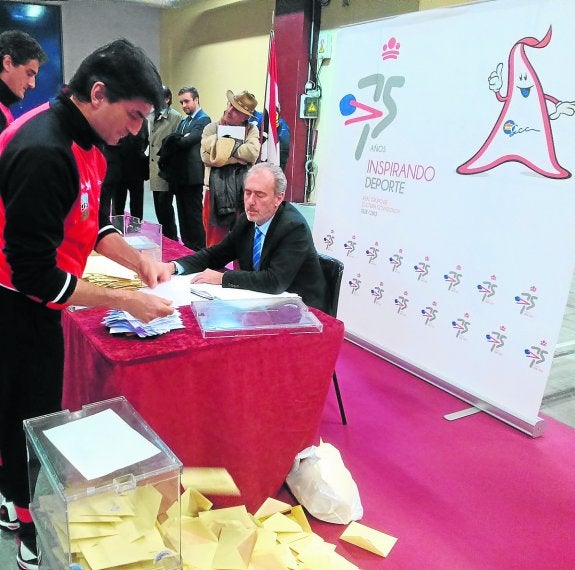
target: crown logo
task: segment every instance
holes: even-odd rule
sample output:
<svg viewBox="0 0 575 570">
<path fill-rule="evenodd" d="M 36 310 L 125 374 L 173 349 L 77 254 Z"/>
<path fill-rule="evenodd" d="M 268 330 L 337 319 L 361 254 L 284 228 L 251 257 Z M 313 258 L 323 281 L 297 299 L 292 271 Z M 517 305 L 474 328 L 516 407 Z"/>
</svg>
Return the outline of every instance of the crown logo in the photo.
<svg viewBox="0 0 575 570">
<path fill-rule="evenodd" d="M 395 37 L 391 37 L 388 43 L 383 45 L 382 58 L 383 60 L 392 59 L 397 59 L 399 55 L 400 45 L 397 41 Z"/>
</svg>

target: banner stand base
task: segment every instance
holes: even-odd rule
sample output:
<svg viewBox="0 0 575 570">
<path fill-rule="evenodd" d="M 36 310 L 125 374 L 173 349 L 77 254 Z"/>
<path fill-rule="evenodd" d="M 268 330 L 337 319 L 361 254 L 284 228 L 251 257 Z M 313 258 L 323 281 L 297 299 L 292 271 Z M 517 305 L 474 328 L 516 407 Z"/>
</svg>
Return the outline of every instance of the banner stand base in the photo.
<svg viewBox="0 0 575 570">
<path fill-rule="evenodd" d="M 534 438 L 542 436 L 545 429 L 545 420 L 539 417 L 532 423 L 516 416 L 454 385 L 388 352 L 358 335 L 346 330 L 344 338 L 353 343 L 396 366 L 460 399 L 478 410 L 494 417 Z"/>
<path fill-rule="evenodd" d="M 444 419 L 449 420 L 447 421 L 452 421 L 463 418 L 468 416 L 473 415 L 481 411 L 480 409 L 472 406 L 472 407 L 467 408 L 459 411 L 444 415 Z"/>
</svg>

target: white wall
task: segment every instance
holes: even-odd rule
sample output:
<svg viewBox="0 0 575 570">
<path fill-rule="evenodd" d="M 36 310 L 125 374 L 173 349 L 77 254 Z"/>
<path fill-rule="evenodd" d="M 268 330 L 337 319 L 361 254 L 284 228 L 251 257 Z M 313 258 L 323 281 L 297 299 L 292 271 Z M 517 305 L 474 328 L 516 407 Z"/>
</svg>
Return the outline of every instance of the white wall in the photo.
<svg viewBox="0 0 575 570">
<path fill-rule="evenodd" d="M 144 49 L 149 57 L 159 68 L 160 60 L 160 35 L 161 9 L 136 4 L 119 0 L 69 0 L 61 3 L 63 38 L 63 54 L 64 80 L 68 81 L 84 58 L 96 48 L 118 38 L 125 38 Z"/>
</svg>

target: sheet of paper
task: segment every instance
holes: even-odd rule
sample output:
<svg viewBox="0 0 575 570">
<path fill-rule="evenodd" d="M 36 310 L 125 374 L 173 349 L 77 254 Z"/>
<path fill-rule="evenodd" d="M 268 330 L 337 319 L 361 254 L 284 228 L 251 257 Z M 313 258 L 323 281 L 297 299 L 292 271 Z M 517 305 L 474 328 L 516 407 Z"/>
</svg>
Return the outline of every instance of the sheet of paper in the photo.
<svg viewBox="0 0 575 570">
<path fill-rule="evenodd" d="M 220 285 L 190 283 L 191 279 L 193 275 L 183 275 L 181 276 L 173 276 L 168 282 L 162 283 L 153 289 L 145 288 L 140 290 L 144 292 L 157 295 L 172 300 L 175 307 L 188 305 L 193 301 L 203 300 L 203 298 L 191 293 L 192 288 L 199 292 L 203 292 L 218 300 L 235 300 L 273 298 L 299 298 L 297 294 L 285 292 L 278 295 L 274 295 L 243 289 L 225 288 Z"/>
<path fill-rule="evenodd" d="M 101 255 L 90 255 L 88 258 L 85 270 L 83 276 L 90 274 L 99 274 L 131 280 L 137 277 L 135 272 Z"/>
<path fill-rule="evenodd" d="M 176 307 L 189 305 L 191 301 L 190 284 L 191 275 L 181 275 L 183 276 L 174 275 L 169 281 L 159 284 L 154 288 L 152 289 L 148 287 L 141 289 L 142 292 L 159 296 L 171 300 Z"/>
<path fill-rule="evenodd" d="M 217 125 L 217 134 L 219 139 L 225 136 L 229 136 L 236 139 L 244 140 L 245 136 L 245 127 L 241 126 Z"/>
<path fill-rule="evenodd" d="M 108 409 L 93 415 L 49 429 L 44 432 L 46 436 L 76 469 L 88 480 L 107 475 L 117 470 L 143 461 L 161 452 L 158 448 L 132 428 L 112 410 Z M 109 445 L 112 440 L 115 445 Z"/>
</svg>

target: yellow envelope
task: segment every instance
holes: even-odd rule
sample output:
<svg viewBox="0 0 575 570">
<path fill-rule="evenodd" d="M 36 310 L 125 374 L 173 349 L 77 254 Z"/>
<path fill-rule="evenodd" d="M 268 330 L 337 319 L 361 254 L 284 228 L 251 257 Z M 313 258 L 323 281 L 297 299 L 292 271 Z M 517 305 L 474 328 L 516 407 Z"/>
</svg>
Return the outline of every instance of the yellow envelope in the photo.
<svg viewBox="0 0 575 570">
<path fill-rule="evenodd" d="M 182 520 L 181 527 L 181 531 L 182 541 L 191 544 L 201 544 L 212 543 L 216 544 L 218 542 L 218 538 L 199 518 L 186 518 L 186 520 Z"/>
<path fill-rule="evenodd" d="M 283 513 L 290 511 L 293 507 L 289 504 L 270 497 L 269 496 L 254 514 L 254 518 L 260 519 L 268 517 L 278 512 Z"/>
<path fill-rule="evenodd" d="M 290 532 L 301 533 L 302 529 L 300 525 L 294 520 L 289 518 L 280 512 L 277 512 L 262 522 L 262 526 L 267 529 L 276 532 Z"/>
<path fill-rule="evenodd" d="M 290 548 L 286 545 L 278 544 L 276 550 L 285 566 L 290 570 L 297 570 L 298 566 L 298 563 Z"/>
<path fill-rule="evenodd" d="M 308 521 L 302 506 L 300 505 L 295 505 L 291 510 L 290 514 L 286 515 L 290 518 L 296 521 L 303 530 L 305 532 L 311 533 L 312 531 L 311 527 Z"/>
<path fill-rule="evenodd" d="M 309 549 L 304 553 L 299 555 L 298 558 L 301 562 L 303 568 L 311 570 L 332 570 L 331 561 L 331 551 L 327 550 L 321 550 Z"/>
<path fill-rule="evenodd" d="M 256 530 L 228 528 L 223 528 L 220 534 L 218 546 L 215 553 L 213 561 L 213 567 L 216 568 L 230 570 L 247 570 L 256 540 Z"/>
<path fill-rule="evenodd" d="M 122 517 L 118 516 L 109 515 L 80 515 L 76 516 L 69 516 L 68 523 L 89 523 L 93 522 L 104 523 L 117 523 L 122 521 Z"/>
<path fill-rule="evenodd" d="M 86 559 L 92 570 L 103 570 L 116 567 L 125 564 L 132 564 L 140 562 L 153 560 L 146 548 L 145 544 L 127 543 L 123 537 L 119 536 L 113 536 L 100 539 L 90 544 L 84 544 L 81 546 L 83 555 Z"/>
<path fill-rule="evenodd" d="M 153 485 L 147 485 L 142 487 L 137 487 L 131 496 L 134 514 L 134 522 L 138 529 L 144 532 L 152 530 L 155 526 L 163 496 Z"/>
<path fill-rule="evenodd" d="M 255 530 L 256 526 L 244 505 L 231 507 L 207 511 L 198 513 L 199 519 L 217 535 L 219 535 L 220 531 L 223 527 L 231 527 Z"/>
<path fill-rule="evenodd" d="M 284 564 L 280 556 L 279 556 L 274 552 L 268 552 L 266 553 L 254 554 L 249 563 L 248 570 L 292 570 Z"/>
<path fill-rule="evenodd" d="M 214 556 L 218 546 L 217 542 L 201 544 L 189 544 L 183 541 L 181 545 L 182 559 L 184 564 L 184 568 L 190 568 L 194 570 L 212 570 Z"/>
<path fill-rule="evenodd" d="M 191 487 L 203 493 L 210 494 L 239 496 L 241 493 L 230 475 L 225 468 L 213 468 L 185 467 L 181 477 L 181 483 L 185 490 Z"/>
<path fill-rule="evenodd" d="M 97 495 L 84 498 L 70 503 L 69 509 L 70 516 L 76 518 L 82 515 L 102 515 L 129 516 L 134 514 L 132 504 L 128 495 L 107 494 L 101 495 Z"/>
<path fill-rule="evenodd" d="M 194 515 L 202 511 L 207 511 L 211 509 L 214 504 L 206 498 L 202 493 L 195 489 L 191 488 L 187 490 L 189 493 L 189 501 L 187 507 L 187 514 Z M 183 506 L 181 511 L 184 512 Z"/>
<path fill-rule="evenodd" d="M 277 534 L 270 530 L 263 528 L 257 528 L 256 533 L 256 542 L 254 548 L 254 553 L 259 552 L 259 553 L 271 551 L 277 549 Z"/>
<path fill-rule="evenodd" d="M 368 527 L 354 521 L 353 520 L 340 537 L 340 539 L 386 558 L 398 539 L 394 537 Z"/>
<path fill-rule="evenodd" d="M 349 561 L 334 551 L 331 553 L 330 562 L 331 566 L 331 570 L 360 570 L 360 568 Z"/>
<path fill-rule="evenodd" d="M 113 535 L 117 535 L 119 532 L 115 524 L 105 523 L 87 523 L 83 524 L 77 523 L 70 523 L 69 528 L 69 534 L 70 540 L 74 540 L 90 538 L 110 536 Z"/>
<path fill-rule="evenodd" d="M 308 549 L 321 549 L 324 541 L 319 535 L 315 534 L 306 533 L 303 537 L 298 540 L 294 541 L 289 544 L 290 549 L 298 555 L 304 552 Z"/>
<path fill-rule="evenodd" d="M 313 533 L 306 532 L 300 531 L 302 532 L 277 532 L 277 539 L 279 543 L 288 545 L 294 542 L 304 539 L 308 537 Z"/>
</svg>

